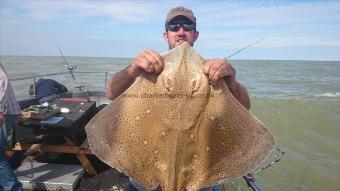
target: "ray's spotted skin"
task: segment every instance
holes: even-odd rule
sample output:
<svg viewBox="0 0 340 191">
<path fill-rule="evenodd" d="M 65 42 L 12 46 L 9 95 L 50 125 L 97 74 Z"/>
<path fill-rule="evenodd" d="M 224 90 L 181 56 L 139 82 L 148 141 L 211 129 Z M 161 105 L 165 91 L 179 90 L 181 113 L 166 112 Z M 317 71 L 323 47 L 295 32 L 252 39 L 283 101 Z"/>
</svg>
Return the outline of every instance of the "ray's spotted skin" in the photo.
<svg viewBox="0 0 340 191">
<path fill-rule="evenodd" d="M 270 152 L 274 144 L 274 140 L 269 130 L 244 107 L 235 98 L 230 92 L 226 84 L 221 80 L 212 87 L 202 69 L 205 60 L 187 43 L 183 43 L 182 45 L 163 54 L 164 64 L 164 69 L 160 75 L 152 74 L 145 74 L 137 78 L 131 87 L 93 118 L 86 127 L 89 144 L 92 150 L 101 160 L 138 181 L 147 190 L 155 189 L 159 184 L 164 191 L 196 190 L 216 184 L 225 182 L 245 174 L 261 163 Z M 140 95 L 144 94 L 159 95 L 146 98 L 126 96 L 123 94 Z"/>
</svg>

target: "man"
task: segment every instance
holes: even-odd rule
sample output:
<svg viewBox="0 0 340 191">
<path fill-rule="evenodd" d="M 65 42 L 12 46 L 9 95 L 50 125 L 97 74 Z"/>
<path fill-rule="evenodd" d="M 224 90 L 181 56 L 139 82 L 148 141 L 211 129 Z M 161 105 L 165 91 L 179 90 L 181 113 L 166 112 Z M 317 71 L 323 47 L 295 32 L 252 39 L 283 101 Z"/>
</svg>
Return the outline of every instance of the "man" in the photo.
<svg viewBox="0 0 340 191">
<path fill-rule="evenodd" d="M 164 67 L 164 60 L 160 54 L 152 50 L 146 50 L 138 55 L 138 56 L 128 67 L 117 73 L 113 76 L 107 88 L 106 96 L 112 100 L 120 95 L 131 86 L 137 77 L 144 73 L 153 73 L 160 74 Z M 170 10 L 166 17 L 165 26 L 165 31 L 163 35 L 164 40 L 168 43 L 170 50 L 180 45 L 184 42 L 188 42 L 192 47 L 197 39 L 198 39 L 199 33 L 196 29 L 196 18 L 191 10 L 183 7 L 177 7 Z M 248 109 L 250 108 L 250 100 L 247 91 L 244 86 L 237 82 L 235 77 L 236 73 L 235 69 L 226 61 L 223 59 L 212 59 L 206 61 L 202 69 L 212 85 L 216 84 L 218 80 L 223 79 L 231 92 L 244 107 Z M 140 190 L 134 181 L 132 181 L 133 185 Z"/>
<path fill-rule="evenodd" d="M 5 160 L 4 152 L 8 145 L 7 139 L 10 133 L 15 126 L 16 120 L 21 111 L 8 78 L 6 74 L 5 69 L 0 62 L 0 184 L 4 189 L 5 191 L 9 190 L 13 191 L 22 190 L 22 185 L 17 179 L 10 165 L 6 159 Z"/>
<path fill-rule="evenodd" d="M 152 50 L 146 50 L 138 55 L 138 56 L 128 67 L 117 73 L 112 78 L 107 89 L 107 97 L 112 100 L 116 98 L 132 85 L 136 78 L 145 72 L 148 73 L 154 73 L 158 74 L 161 73 L 164 66 L 164 62 L 162 56 L 158 53 Z M 196 19 L 191 10 L 183 7 L 176 7 L 178 8 L 171 9 L 167 16 L 165 26 L 166 30 L 163 34 L 164 39 L 168 44 L 170 49 L 180 45 L 186 40 L 192 47 L 200 34 L 196 29 Z M 231 93 L 239 100 L 242 105 L 248 109 L 250 108 L 250 100 L 246 89 L 239 83 L 235 80 L 236 73 L 235 69 L 226 61 L 223 59 L 210 59 L 205 64 L 203 70 L 212 84 L 214 84 L 220 79 L 224 79 Z"/>
</svg>

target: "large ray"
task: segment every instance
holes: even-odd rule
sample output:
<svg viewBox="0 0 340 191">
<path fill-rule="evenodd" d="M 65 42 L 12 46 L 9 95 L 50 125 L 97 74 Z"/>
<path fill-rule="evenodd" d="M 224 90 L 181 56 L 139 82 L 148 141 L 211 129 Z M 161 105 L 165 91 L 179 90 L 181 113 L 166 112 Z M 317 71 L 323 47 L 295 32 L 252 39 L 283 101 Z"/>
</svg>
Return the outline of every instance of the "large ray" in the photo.
<svg viewBox="0 0 340 191">
<path fill-rule="evenodd" d="M 272 149 L 274 142 L 273 137 L 267 128 L 236 100 L 222 80 L 215 86 L 210 85 L 207 78 L 203 72 L 204 59 L 188 44 L 184 44 L 164 54 L 165 67 L 161 75 L 148 74 L 138 77 L 131 87 L 93 118 L 86 127 L 89 144 L 93 153 L 106 163 L 138 181 L 143 186 L 149 191 L 160 185 L 163 191 L 197 190 L 201 188 L 224 182 L 243 175 L 253 169 L 262 162 Z"/>
</svg>

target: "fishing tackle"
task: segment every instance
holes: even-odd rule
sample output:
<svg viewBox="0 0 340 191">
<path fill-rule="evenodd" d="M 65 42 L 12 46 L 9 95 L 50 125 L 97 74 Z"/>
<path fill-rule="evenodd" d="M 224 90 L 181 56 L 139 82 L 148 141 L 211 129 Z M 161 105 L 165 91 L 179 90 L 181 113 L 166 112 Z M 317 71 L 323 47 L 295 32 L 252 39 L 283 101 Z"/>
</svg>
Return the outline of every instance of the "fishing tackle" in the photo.
<svg viewBox="0 0 340 191">
<path fill-rule="evenodd" d="M 260 186 L 256 184 L 254 175 L 255 175 L 271 166 L 279 162 L 283 157 L 285 153 L 286 152 L 282 151 L 278 148 L 276 148 L 277 153 L 274 156 L 274 161 L 273 161 L 269 164 L 261 168 L 254 173 L 248 173 L 244 176 L 243 177 L 249 187 L 254 191 L 262 191 L 261 187 Z"/>
<path fill-rule="evenodd" d="M 65 63 L 66 68 L 69 72 L 74 80 L 75 80 L 75 76 L 74 76 L 73 72 L 75 68 L 76 67 L 69 66 L 69 65 L 60 48 L 58 44 L 57 45 L 57 46 L 62 57 Z"/>
</svg>

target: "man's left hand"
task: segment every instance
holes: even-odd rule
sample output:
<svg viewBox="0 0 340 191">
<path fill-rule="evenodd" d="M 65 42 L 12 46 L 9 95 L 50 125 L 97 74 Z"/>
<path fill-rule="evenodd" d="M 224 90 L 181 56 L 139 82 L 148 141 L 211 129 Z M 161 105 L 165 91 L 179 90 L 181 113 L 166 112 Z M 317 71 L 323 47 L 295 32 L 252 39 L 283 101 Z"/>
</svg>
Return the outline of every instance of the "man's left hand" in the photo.
<svg viewBox="0 0 340 191">
<path fill-rule="evenodd" d="M 217 81 L 222 78 L 224 78 L 227 84 L 230 84 L 234 82 L 235 81 L 236 71 L 233 67 L 231 67 L 233 66 L 223 59 L 210 59 L 212 60 L 207 60 L 204 65 L 203 70 L 204 74 L 208 77 L 209 81 L 212 85 L 216 85 Z"/>
<path fill-rule="evenodd" d="M 222 59 L 214 59 L 210 60 L 207 60 L 204 65 L 203 70 L 204 74 L 206 75 L 208 79 L 210 84 L 215 85 L 216 85 L 218 81 L 222 78 L 224 79 L 228 88 L 234 96 L 245 108 L 249 110 L 250 108 L 250 100 L 248 94 L 248 93 L 245 87 L 236 81 L 236 71 L 226 60 Z"/>
</svg>

